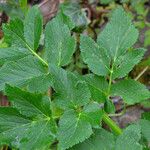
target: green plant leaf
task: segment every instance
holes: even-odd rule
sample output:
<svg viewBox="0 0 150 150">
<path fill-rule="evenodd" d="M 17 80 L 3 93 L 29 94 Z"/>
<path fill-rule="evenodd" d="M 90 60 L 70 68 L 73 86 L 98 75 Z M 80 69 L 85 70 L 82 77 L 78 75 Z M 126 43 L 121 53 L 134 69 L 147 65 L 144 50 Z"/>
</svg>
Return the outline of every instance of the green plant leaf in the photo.
<svg viewBox="0 0 150 150">
<path fill-rule="evenodd" d="M 39 43 L 42 31 L 42 16 L 40 11 L 37 6 L 35 6 L 31 8 L 28 13 L 25 19 L 24 24 L 24 36 L 26 41 L 31 48 L 32 49 L 36 51 L 39 45 Z"/>
<path fill-rule="evenodd" d="M 115 107 L 113 103 L 110 99 L 106 99 L 105 103 L 104 104 L 104 109 L 107 113 L 111 113 L 114 114 L 115 112 Z"/>
<path fill-rule="evenodd" d="M 16 47 L 25 48 L 26 48 L 26 44 L 24 40 L 24 29 L 23 22 L 19 19 L 14 19 L 16 20 L 11 20 L 9 24 L 4 24 L 3 27 L 4 36 L 7 42 Z"/>
<path fill-rule="evenodd" d="M 80 47 L 83 60 L 88 66 L 91 71 L 95 74 L 103 76 L 106 76 L 112 72 L 114 78 L 118 78 L 123 77 L 140 61 L 145 51 L 141 50 L 131 52 L 127 49 L 131 48 L 136 41 L 138 37 L 138 33 L 137 29 L 133 26 L 130 18 L 127 14 L 123 9 L 124 8 L 118 7 L 120 8 L 115 9 L 113 13 L 110 21 L 99 35 L 96 43 L 89 37 L 85 36 L 81 36 L 81 42 Z M 133 59 L 130 63 L 126 60 Z M 125 59 L 124 63 L 121 62 Z"/>
<path fill-rule="evenodd" d="M 46 74 L 39 76 L 31 79 L 28 84 L 28 90 L 31 92 L 39 92 L 40 93 L 47 92 L 47 91 L 53 84 L 53 79 L 51 75 L 52 74 Z"/>
<path fill-rule="evenodd" d="M 118 83 L 112 85 L 112 89 L 111 92 L 112 96 L 121 96 L 123 98 L 124 102 L 126 102 L 128 104 L 133 104 L 138 103 L 146 99 L 150 98 L 150 93 L 146 88 L 145 86 L 138 82 L 131 79 L 126 79 L 128 80 L 124 80 L 117 82 Z"/>
<path fill-rule="evenodd" d="M 150 131 L 149 133 L 150 129 L 150 121 L 148 120 L 141 119 L 139 122 L 139 124 L 141 127 L 142 134 L 149 144 L 150 140 Z"/>
<path fill-rule="evenodd" d="M 24 13 L 25 15 L 27 13 L 28 9 L 28 4 L 27 0 L 19 0 L 19 5 Z"/>
<path fill-rule="evenodd" d="M 31 55 L 31 54 L 28 50 L 24 48 L 13 47 L 10 47 L 6 48 L 0 48 L 0 65 L 2 65 L 7 62 L 11 61 L 15 61 L 20 59 L 26 56 Z"/>
<path fill-rule="evenodd" d="M 0 145 L 8 144 L 16 148 L 25 150 L 27 149 L 31 149 L 35 150 L 39 149 L 44 149 L 48 146 L 53 143 L 55 138 L 56 132 L 56 126 L 54 121 L 51 116 L 50 103 L 49 99 L 46 97 L 44 97 L 40 94 L 33 94 L 11 86 L 7 85 L 5 91 L 8 96 L 11 103 L 14 108 L 8 107 L 0 107 Z"/>
<path fill-rule="evenodd" d="M 67 110 L 61 118 L 59 124 L 58 135 L 59 145 L 59 149 L 63 150 L 67 149 L 72 146 L 81 142 L 90 137 L 91 134 L 93 133 L 92 128 L 89 122 L 83 119 L 82 118 L 82 113 L 78 113 L 73 110 Z"/>
<path fill-rule="evenodd" d="M 89 122 L 91 122 L 89 123 L 93 126 L 91 127 L 99 127 L 100 124 L 103 116 L 103 112 L 101 107 L 100 109 L 100 105 L 96 102 L 92 102 L 94 103 L 91 103 L 87 105 L 83 108 L 83 111 L 82 116 L 84 116 L 85 120 Z"/>
<path fill-rule="evenodd" d="M 143 67 L 150 66 L 150 57 L 148 57 L 148 58 L 142 61 L 139 65 L 139 67 Z"/>
<path fill-rule="evenodd" d="M 79 80 L 79 78 L 74 74 L 66 71 L 60 68 L 55 67 L 51 67 L 50 69 L 50 73 L 52 74 L 54 82 L 54 89 L 56 92 L 54 96 L 54 99 L 57 104 L 62 108 L 66 108 L 70 107 L 70 108 L 79 106 L 83 106 L 87 104 L 90 100 L 91 95 L 89 90 L 88 86 L 85 81 Z"/>
<path fill-rule="evenodd" d="M 5 90 L 6 95 L 8 96 L 9 100 L 18 111 L 23 115 L 29 117 L 36 118 L 36 117 L 40 118 L 49 117 L 51 116 L 50 105 L 50 99 L 47 97 L 42 96 L 42 94 L 35 94 L 28 92 L 22 90 L 16 87 L 13 87 L 9 85 L 6 85 Z"/>
<path fill-rule="evenodd" d="M 98 102 L 105 102 L 106 98 L 106 93 L 108 86 L 108 84 L 106 80 L 104 79 L 106 78 L 104 78 L 96 75 L 90 74 L 83 76 L 83 80 L 84 78 L 85 80 L 89 86 L 90 92 L 91 92 L 91 96 L 92 100 L 94 100 Z"/>
<path fill-rule="evenodd" d="M 15 109 L 2 107 L 0 109 L 0 145 L 9 144 L 14 147 L 20 149 L 24 150 L 29 149 L 37 150 L 44 149 L 44 147 L 49 146 L 54 140 L 55 136 L 54 127 L 55 129 L 54 122 L 51 120 L 37 120 L 35 121 L 25 117 L 19 114 Z"/>
<path fill-rule="evenodd" d="M 35 48 L 37 48 L 39 43 L 41 33 L 42 27 L 42 23 L 41 25 L 40 21 L 41 16 L 40 18 L 34 20 L 37 20 L 34 22 L 26 22 L 24 23 L 25 25 L 23 26 L 23 22 L 21 20 L 17 19 L 14 20 L 10 22 L 10 23 L 3 26 L 3 29 L 6 40 L 10 41 L 11 45 L 17 48 L 17 47 L 21 48 L 25 48 L 31 53 L 38 58 L 41 62 L 47 66 L 48 66 L 47 62 L 40 57 L 35 51 Z M 38 9 L 35 7 L 33 7 L 33 10 L 31 8 L 29 15 L 31 15 L 33 15 L 33 12 L 32 12 L 34 9 Z M 29 25 L 31 29 L 36 31 L 35 32 L 30 31 L 29 33 L 28 29 Z M 28 20 L 31 17 L 29 16 L 29 18 L 27 17 L 26 19 Z M 35 28 L 37 29 L 32 29 Z M 25 39 L 24 37 L 25 34 Z M 39 29 L 40 27 L 41 29 Z M 33 46 L 34 44 L 34 48 Z"/>
<path fill-rule="evenodd" d="M 104 5 L 114 2 L 114 0 L 100 0 L 101 5 L 102 4 L 106 4 Z"/>
<path fill-rule="evenodd" d="M 139 142 L 141 138 L 141 129 L 139 125 L 131 125 L 125 129 L 123 133 L 124 134 L 122 134 L 117 138 L 115 150 L 143 150 L 142 144 L 141 146 Z"/>
<path fill-rule="evenodd" d="M 19 86 L 25 85 L 30 81 L 35 78 L 45 74 L 47 74 L 47 68 L 35 57 L 31 56 L 27 56 L 27 57 L 21 59 L 15 62 L 11 62 L 7 63 L 0 68 L 0 90 L 3 90 L 4 88 L 5 83 L 7 83 Z"/>
<path fill-rule="evenodd" d="M 64 14 L 69 17 L 74 24 L 75 27 L 78 28 L 83 28 L 87 26 L 90 22 L 86 15 L 86 14 L 85 10 L 81 8 L 80 4 L 78 2 L 72 1 L 74 2 L 68 2 L 63 4 L 61 7 Z"/>
<path fill-rule="evenodd" d="M 24 19 L 24 12 L 20 6 L 19 3 L 20 0 L 9 0 L 5 1 L 1 1 L 0 9 L 1 13 L 3 11 L 12 19 L 19 18 Z M 21 0 L 25 2 L 27 0 Z"/>
<path fill-rule="evenodd" d="M 116 78 L 120 78 L 126 76 L 133 68 L 142 58 L 146 50 L 141 48 L 139 49 L 133 50 L 128 52 L 124 55 L 119 57 L 114 64 L 114 69 L 113 76 L 114 80 Z"/>
<path fill-rule="evenodd" d="M 70 150 L 86 150 L 84 149 L 89 150 L 114 150 L 115 144 L 115 136 L 111 133 L 103 129 L 96 129 L 89 139 L 85 140 L 84 142 L 74 146 L 73 148 L 69 149 Z"/>
<path fill-rule="evenodd" d="M 150 121 L 150 112 L 143 112 L 142 114 L 142 118 L 143 120 L 147 120 Z"/>
<path fill-rule="evenodd" d="M 58 20 L 59 18 L 61 23 L 62 22 L 68 26 L 71 31 L 74 27 L 75 29 L 75 25 L 71 18 L 67 15 L 64 14 L 63 9 L 64 8 L 60 7 L 60 11 L 57 16 Z"/>
<path fill-rule="evenodd" d="M 35 7 L 31 7 L 33 8 L 29 10 L 29 12 L 26 17 L 24 22 L 23 22 L 19 19 L 12 20 L 9 24 L 5 24 L 3 27 L 3 29 L 5 37 L 11 44 L 17 46 L 15 47 L 20 47 L 29 48 L 33 50 L 36 50 L 38 48 L 39 44 L 39 42 L 42 30 L 42 17 L 40 12 L 36 6 Z"/>
<path fill-rule="evenodd" d="M 115 61 L 120 55 L 124 54 L 127 50 L 128 49 L 133 46 L 133 45 L 136 41 L 138 37 L 138 33 L 137 29 L 133 26 L 130 18 L 127 14 L 123 9 L 124 8 L 118 7 L 112 14 L 112 16 L 110 21 L 106 26 L 104 30 L 99 34 L 97 42 L 98 43 L 100 47 L 104 48 L 107 52 L 107 53 L 112 60 L 113 61 Z"/>
<path fill-rule="evenodd" d="M 47 24 L 45 31 L 45 57 L 47 61 L 49 64 L 53 64 L 57 66 L 64 66 L 71 62 L 71 58 L 75 50 L 76 42 L 75 43 L 75 38 L 72 36 L 71 35 L 70 31 L 67 25 L 63 24 L 63 23 L 60 19 L 56 17 L 57 18 L 55 18 Z"/>
<path fill-rule="evenodd" d="M 108 74 L 109 72 L 109 58 L 107 56 L 105 51 L 98 46 L 99 45 L 95 43 L 94 40 L 93 40 L 89 37 L 82 35 L 81 38 L 80 48 L 81 50 L 81 54 L 84 62 L 87 63 L 89 68 L 90 68 L 92 72 L 98 75 L 102 75 L 104 76 Z"/>
</svg>

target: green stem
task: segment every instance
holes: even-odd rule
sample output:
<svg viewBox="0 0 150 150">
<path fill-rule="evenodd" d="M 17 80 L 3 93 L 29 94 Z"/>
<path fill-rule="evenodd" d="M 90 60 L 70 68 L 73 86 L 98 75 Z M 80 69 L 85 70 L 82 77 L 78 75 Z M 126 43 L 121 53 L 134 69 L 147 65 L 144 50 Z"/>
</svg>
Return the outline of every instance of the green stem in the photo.
<svg viewBox="0 0 150 150">
<path fill-rule="evenodd" d="M 39 59 L 42 63 L 48 67 L 48 63 L 44 60 L 35 52 L 31 49 L 29 45 L 26 44 L 27 48 L 31 51 L 31 53 Z"/>
<path fill-rule="evenodd" d="M 112 82 L 112 78 L 114 66 L 114 63 L 113 63 L 110 71 L 109 84 L 108 85 L 107 96 L 111 95 L 110 94 L 111 86 Z"/>
<path fill-rule="evenodd" d="M 108 86 L 107 95 L 108 97 L 110 93 L 112 80 L 113 70 L 111 70 L 110 73 L 109 83 Z"/>
<path fill-rule="evenodd" d="M 103 121 L 112 129 L 112 131 L 118 135 L 122 134 L 122 131 L 110 117 L 109 119 L 109 116 L 105 113 L 103 117 Z"/>
<path fill-rule="evenodd" d="M 118 135 L 122 134 L 122 131 L 116 124 L 108 115 L 108 114 L 105 113 L 103 117 L 103 121 L 112 129 L 112 131 Z M 114 63 L 113 62 L 110 72 L 109 83 L 108 86 L 107 95 L 109 98 L 111 88 L 112 80 L 113 71 L 114 67 Z"/>
</svg>

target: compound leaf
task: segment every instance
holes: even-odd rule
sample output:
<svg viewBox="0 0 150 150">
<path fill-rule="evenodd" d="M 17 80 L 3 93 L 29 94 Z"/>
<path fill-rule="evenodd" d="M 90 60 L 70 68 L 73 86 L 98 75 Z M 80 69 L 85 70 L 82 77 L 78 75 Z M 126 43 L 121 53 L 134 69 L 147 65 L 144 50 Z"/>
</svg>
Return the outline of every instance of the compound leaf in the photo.
<svg viewBox="0 0 150 150">
<path fill-rule="evenodd" d="M 110 21 L 106 26 L 104 30 L 99 34 L 98 39 L 97 41 L 100 46 L 101 47 L 105 49 L 112 60 L 116 60 L 120 55 L 124 54 L 127 50 L 128 49 L 133 46 L 133 45 L 136 41 L 138 37 L 138 32 L 136 28 L 133 25 L 131 21 L 131 20 L 127 14 L 123 9 L 124 8 L 118 7 L 112 14 L 112 16 Z"/>
<path fill-rule="evenodd" d="M 112 85 L 112 89 L 111 94 L 114 96 L 121 96 L 123 98 L 124 102 L 126 102 L 128 104 L 133 104 L 138 103 L 146 99 L 150 98 L 150 93 L 146 88 L 145 86 L 140 83 L 135 81 L 131 79 L 127 79 L 129 80 L 124 80 L 120 81 L 115 84 Z"/>
<path fill-rule="evenodd" d="M 138 49 L 140 50 L 135 50 L 130 52 L 128 49 L 131 48 L 136 41 L 138 37 L 138 33 L 137 29 L 133 26 L 131 20 L 127 14 L 123 9 L 124 8 L 118 7 L 112 14 L 111 20 L 110 21 L 106 26 L 104 30 L 99 34 L 97 41 L 97 43 L 93 41 L 90 37 L 85 36 L 81 36 L 81 43 L 80 47 L 83 60 L 88 66 L 91 71 L 95 74 L 103 76 L 107 76 L 109 74 L 113 71 L 113 75 L 112 75 L 114 79 L 123 77 L 129 73 L 134 66 L 141 60 L 143 55 L 144 55 L 144 50 Z M 128 61 L 131 60 L 131 62 Z"/>
<path fill-rule="evenodd" d="M 5 91 L 9 98 L 11 103 L 14 108 L 8 107 L 1 107 L 0 110 L 0 145 L 8 144 L 15 148 L 24 150 L 29 149 L 37 150 L 38 149 L 45 149 L 54 141 L 56 133 L 56 126 L 54 121 L 51 116 L 50 103 L 49 99 L 45 97 L 44 96 L 43 98 L 41 94 L 33 94 L 11 86 L 7 85 Z"/>
</svg>

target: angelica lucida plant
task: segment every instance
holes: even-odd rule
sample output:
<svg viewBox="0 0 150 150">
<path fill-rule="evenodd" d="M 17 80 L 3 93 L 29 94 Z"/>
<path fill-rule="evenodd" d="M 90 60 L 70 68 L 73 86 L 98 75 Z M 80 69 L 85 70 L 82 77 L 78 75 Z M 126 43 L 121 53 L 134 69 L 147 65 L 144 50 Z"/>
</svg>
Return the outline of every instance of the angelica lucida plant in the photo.
<svg viewBox="0 0 150 150">
<path fill-rule="evenodd" d="M 76 150 L 141 150 L 149 146 L 143 143 L 143 139 L 148 143 L 150 139 L 150 122 L 149 118 L 143 119 L 129 126 L 125 129 L 121 129 L 108 115 L 116 112 L 111 96 L 120 96 L 126 105 L 131 105 L 142 102 L 150 97 L 150 93 L 145 86 L 133 79 L 129 79 L 127 75 L 142 58 L 146 50 L 142 48 L 133 48 L 138 36 L 138 31 L 134 26 L 130 18 L 123 8 L 119 7 L 114 10 L 111 15 L 110 20 L 104 29 L 98 36 L 97 41 L 86 35 L 80 34 L 80 49 L 82 58 L 84 62 L 90 70 L 90 74 L 83 75 L 68 71 L 67 66 L 72 61 L 72 57 L 76 49 L 76 39 L 72 32 L 70 27 L 71 19 L 61 12 L 54 18 L 43 28 L 42 17 L 40 12 L 35 5 L 28 12 L 24 20 L 16 19 L 11 21 L 7 24 L 3 24 L 3 29 L 5 40 L 10 47 L 0 48 L 0 89 L 8 98 L 11 106 L 5 107 L 0 107 L 0 146 L 7 145 L 11 148 L 22 150 L 46 150 L 50 149 L 67 150 L 65 149 Z M 44 38 L 44 47 L 41 53 L 38 50 L 42 33 Z M 101 124 L 106 123 L 110 130 L 106 130 Z"/>
</svg>

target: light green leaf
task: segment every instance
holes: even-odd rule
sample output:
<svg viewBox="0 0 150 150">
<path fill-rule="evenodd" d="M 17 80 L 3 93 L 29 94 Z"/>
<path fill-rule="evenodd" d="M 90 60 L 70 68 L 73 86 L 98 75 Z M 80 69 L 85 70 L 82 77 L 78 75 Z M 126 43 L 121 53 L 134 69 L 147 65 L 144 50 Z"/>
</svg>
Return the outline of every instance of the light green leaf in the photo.
<svg viewBox="0 0 150 150">
<path fill-rule="evenodd" d="M 11 61 L 15 61 L 20 59 L 31 54 L 28 50 L 24 48 L 13 47 L 10 47 L 6 48 L 0 48 L 0 65 L 2 65 L 7 62 Z"/>
<path fill-rule="evenodd" d="M 50 105 L 50 100 L 47 96 L 43 97 L 42 94 L 35 94 L 28 92 L 22 90 L 16 87 L 13 87 L 9 85 L 6 85 L 5 90 L 6 95 L 8 96 L 9 100 L 18 111 L 23 115 L 29 117 L 36 117 L 40 118 L 45 117 L 49 117 L 51 116 Z"/>
<path fill-rule="evenodd" d="M 57 104 L 62 108 L 74 107 L 83 106 L 87 104 L 90 100 L 91 94 L 90 96 L 90 92 L 88 86 L 85 81 L 79 80 L 79 78 L 74 74 L 70 72 L 66 72 L 66 71 L 60 68 L 54 67 L 50 67 L 50 73 L 52 74 L 54 81 L 54 89 L 56 92 L 55 96 L 54 94 L 54 99 Z"/>
<path fill-rule="evenodd" d="M 100 47 L 104 48 L 107 52 L 107 53 L 112 60 L 113 61 L 115 61 L 119 56 L 124 54 L 127 50 L 128 49 L 133 46 L 133 45 L 136 41 L 138 37 L 138 33 L 137 29 L 133 26 L 130 18 L 127 14 L 123 9 L 124 8 L 118 7 L 112 14 L 112 16 L 110 21 L 106 26 L 104 30 L 99 34 L 97 42 L 100 46 Z"/>
<path fill-rule="evenodd" d="M 125 55 L 119 57 L 114 64 L 114 69 L 113 76 L 114 80 L 116 78 L 120 78 L 126 76 L 133 68 L 137 63 L 139 63 L 143 56 L 146 50 L 141 48 L 142 49 L 138 49 L 127 52 Z"/>
<path fill-rule="evenodd" d="M 94 100 L 98 102 L 105 102 L 106 98 L 106 93 L 108 86 L 108 84 L 106 80 L 105 79 L 105 78 L 95 75 L 91 74 L 90 74 L 83 76 L 83 80 L 84 78 L 87 83 L 89 87 L 91 93 L 91 97 L 93 101 Z"/>
<path fill-rule="evenodd" d="M 42 16 L 40 12 L 40 11 L 37 6 L 35 6 L 30 9 L 29 10 L 29 11 L 25 19 L 24 24 L 24 36 L 26 41 L 31 48 L 32 49 L 36 51 L 39 45 L 39 43 L 42 31 Z"/>
<path fill-rule="evenodd" d="M 140 83 L 130 79 L 126 80 L 124 80 L 120 81 L 115 84 L 112 85 L 111 95 L 114 96 L 121 96 L 123 98 L 124 102 L 126 102 L 128 104 L 133 104 L 138 103 L 146 99 L 150 98 L 150 93 L 146 88 L 145 86 Z"/>
<path fill-rule="evenodd" d="M 142 145 L 140 145 L 139 141 L 141 138 L 141 130 L 140 126 L 136 125 L 129 125 L 131 126 L 127 127 L 123 133 L 124 134 L 122 134 L 117 138 L 115 150 L 143 150 Z"/>
<path fill-rule="evenodd" d="M 104 76 L 108 74 L 109 72 L 109 59 L 106 54 L 106 52 L 95 43 L 94 40 L 93 41 L 90 37 L 84 36 L 82 34 L 81 38 L 81 42 L 80 45 L 81 53 L 83 60 L 87 65 L 88 63 L 88 67 L 92 70 L 91 71 L 94 73 L 98 75 L 102 75 Z"/>
<path fill-rule="evenodd" d="M 69 149 L 70 150 L 114 150 L 115 144 L 115 138 L 113 134 L 103 129 L 97 129 L 93 132 L 95 133 L 88 139 L 84 141 L 84 142 L 74 146 L 73 148 Z"/>
<path fill-rule="evenodd" d="M 79 143 L 90 137 L 91 134 L 93 133 L 92 128 L 89 122 L 83 119 L 82 118 L 82 113 L 78 113 L 73 110 L 67 110 L 61 118 L 59 123 L 58 136 L 59 144 L 58 149 L 64 150 L 68 148 L 73 146 L 74 145 Z"/>
<path fill-rule="evenodd" d="M 75 38 L 72 36 L 71 35 L 70 31 L 67 25 L 63 24 L 63 23 L 60 19 L 56 17 L 57 18 L 55 18 L 47 24 L 45 31 L 45 57 L 47 61 L 49 64 L 53 64 L 57 66 L 64 66 L 71 62 L 71 58 L 75 50 L 76 42 L 75 43 Z"/>
<path fill-rule="evenodd" d="M 27 6 L 27 0 L 19 0 L 19 3 L 22 8 L 28 7 Z"/>
<path fill-rule="evenodd" d="M 0 68 L 0 90 L 3 90 L 5 85 L 5 83 L 7 83 L 19 86 L 26 84 L 33 79 L 38 77 L 42 75 L 47 73 L 47 68 L 36 58 L 32 56 L 28 56 L 26 57 L 21 59 L 15 62 L 11 62 L 7 63 Z"/>
</svg>

